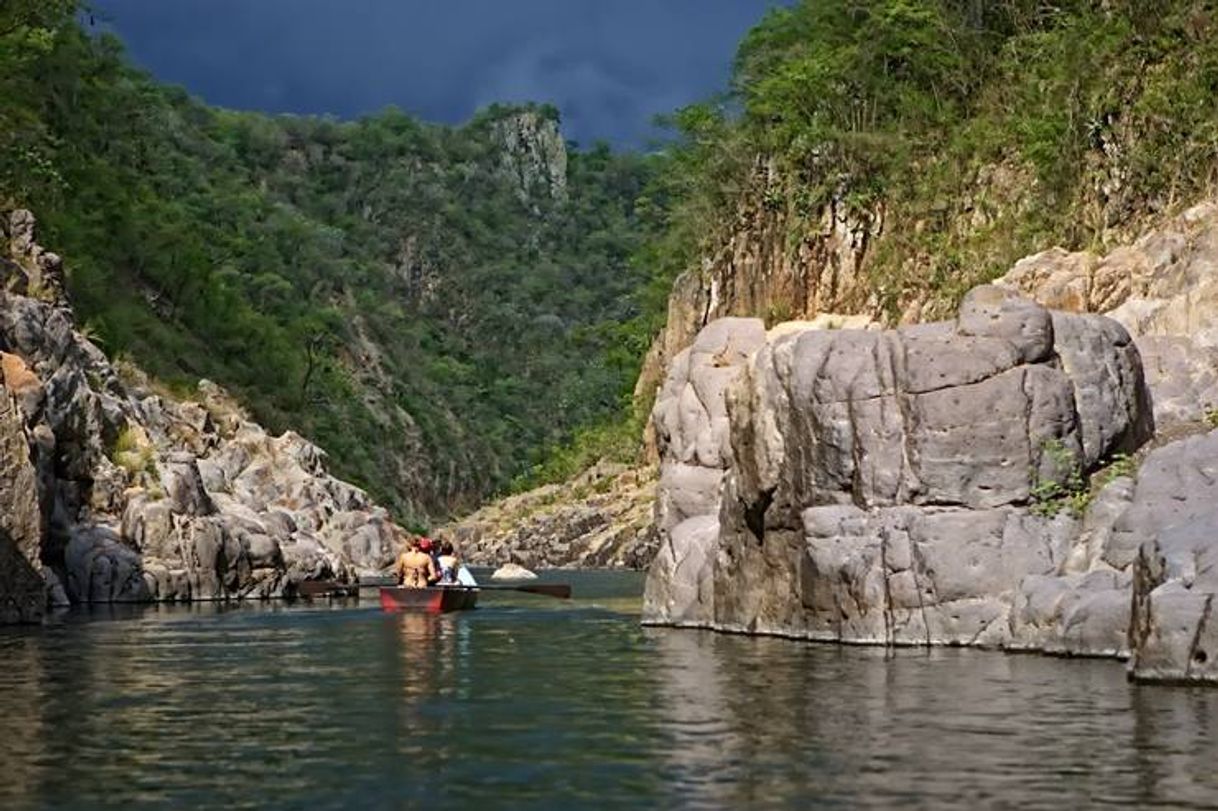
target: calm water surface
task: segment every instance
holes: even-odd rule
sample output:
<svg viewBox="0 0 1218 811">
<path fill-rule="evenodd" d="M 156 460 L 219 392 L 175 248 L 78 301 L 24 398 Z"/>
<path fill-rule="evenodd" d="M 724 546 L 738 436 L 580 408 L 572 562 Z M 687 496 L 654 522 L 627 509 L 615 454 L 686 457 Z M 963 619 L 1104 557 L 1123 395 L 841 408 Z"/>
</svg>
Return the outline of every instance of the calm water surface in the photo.
<svg viewBox="0 0 1218 811">
<path fill-rule="evenodd" d="M 1218 808 L 1218 690 L 1130 686 L 1119 663 L 949 650 L 898 652 L 641 628 L 637 616 L 641 580 L 632 574 L 566 574 L 581 598 L 569 603 L 517 596 L 486 597 L 477 612 L 439 617 L 383 614 L 370 604 L 129 609 L 64 615 L 45 629 L 0 631 L 0 808 L 558 808 L 1023 808 L 1107 806 Z"/>
</svg>

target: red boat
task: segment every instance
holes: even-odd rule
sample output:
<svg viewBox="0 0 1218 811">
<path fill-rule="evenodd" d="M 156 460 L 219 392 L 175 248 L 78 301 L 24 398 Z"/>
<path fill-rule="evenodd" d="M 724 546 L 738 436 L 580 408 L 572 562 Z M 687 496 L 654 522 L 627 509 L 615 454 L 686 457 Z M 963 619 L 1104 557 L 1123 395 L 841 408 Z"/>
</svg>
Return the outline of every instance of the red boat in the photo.
<svg viewBox="0 0 1218 811">
<path fill-rule="evenodd" d="M 478 589 L 458 586 L 420 588 L 380 587 L 380 600 L 382 608 L 387 611 L 419 611 L 427 613 L 443 613 L 476 608 Z"/>
</svg>

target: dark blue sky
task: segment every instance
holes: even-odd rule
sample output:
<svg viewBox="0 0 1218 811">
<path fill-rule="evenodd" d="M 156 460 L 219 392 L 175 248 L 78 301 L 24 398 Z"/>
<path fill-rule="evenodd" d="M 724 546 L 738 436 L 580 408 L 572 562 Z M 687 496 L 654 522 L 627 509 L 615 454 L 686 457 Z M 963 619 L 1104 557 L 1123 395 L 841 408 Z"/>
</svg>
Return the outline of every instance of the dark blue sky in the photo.
<svg viewBox="0 0 1218 811">
<path fill-rule="evenodd" d="M 550 101 L 563 111 L 565 135 L 586 144 L 602 138 L 621 146 L 638 146 L 652 133 L 651 118 L 724 88 L 738 40 L 779 0 L 94 0 L 94 6 L 127 43 L 134 58 L 163 80 L 179 84 L 213 104 L 244 109 L 353 117 L 394 104 L 427 120 L 456 124 L 493 101 Z"/>
</svg>

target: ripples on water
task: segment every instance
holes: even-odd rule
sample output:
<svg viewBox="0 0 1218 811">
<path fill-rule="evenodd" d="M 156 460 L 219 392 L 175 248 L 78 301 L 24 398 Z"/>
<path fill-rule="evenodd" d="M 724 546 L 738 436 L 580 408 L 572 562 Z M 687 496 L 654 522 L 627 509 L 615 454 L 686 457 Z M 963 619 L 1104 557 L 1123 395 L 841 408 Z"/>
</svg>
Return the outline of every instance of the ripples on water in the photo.
<svg viewBox="0 0 1218 811">
<path fill-rule="evenodd" d="M 637 575 L 568 575 L 584 598 L 569 604 L 515 596 L 487 597 L 477 612 L 439 617 L 383 614 L 369 605 L 145 608 L 69 614 L 45 629 L 0 631 L 0 808 L 488 808 L 496 806 L 626 808 L 1080 807 L 1112 803 L 1143 807 L 1218 807 L 1218 691 L 1128 685 L 1119 663 L 950 650 L 891 652 L 638 627 Z"/>
</svg>

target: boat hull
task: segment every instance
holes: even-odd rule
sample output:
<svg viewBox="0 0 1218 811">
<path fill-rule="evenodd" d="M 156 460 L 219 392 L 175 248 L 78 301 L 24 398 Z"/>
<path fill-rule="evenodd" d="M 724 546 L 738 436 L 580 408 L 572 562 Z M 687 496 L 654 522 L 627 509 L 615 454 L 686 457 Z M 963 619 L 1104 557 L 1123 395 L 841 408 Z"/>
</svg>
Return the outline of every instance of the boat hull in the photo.
<svg viewBox="0 0 1218 811">
<path fill-rule="evenodd" d="M 476 608 L 477 589 L 460 587 L 438 587 L 422 588 L 380 587 L 380 600 L 382 608 L 386 611 L 408 611 L 438 614 Z"/>
</svg>

